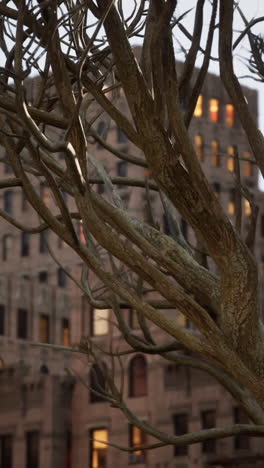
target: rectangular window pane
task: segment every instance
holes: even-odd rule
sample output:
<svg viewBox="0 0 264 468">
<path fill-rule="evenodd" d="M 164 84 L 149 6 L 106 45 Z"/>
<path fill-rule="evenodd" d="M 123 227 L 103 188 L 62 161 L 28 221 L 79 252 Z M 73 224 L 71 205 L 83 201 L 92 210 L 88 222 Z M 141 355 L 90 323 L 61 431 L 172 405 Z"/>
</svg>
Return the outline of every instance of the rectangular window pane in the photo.
<svg viewBox="0 0 264 468">
<path fill-rule="evenodd" d="M 42 314 L 39 318 L 39 341 L 42 343 L 48 343 L 50 339 L 49 334 L 50 330 L 50 325 L 49 316 L 44 314 Z"/>
<path fill-rule="evenodd" d="M 211 98 L 209 102 L 209 110 L 210 120 L 213 122 L 218 122 L 219 118 L 219 100 L 214 98 Z"/>
<path fill-rule="evenodd" d="M 12 214 L 12 207 L 13 193 L 9 190 L 7 191 L 5 191 L 3 195 L 4 209 L 8 214 Z"/>
<path fill-rule="evenodd" d="M 216 423 L 216 414 L 215 410 L 206 410 L 201 413 L 202 427 L 202 429 L 209 429 L 215 427 Z M 216 448 L 216 440 L 207 440 L 202 443 L 202 451 L 205 453 L 210 453 L 215 452 Z"/>
<path fill-rule="evenodd" d="M 22 232 L 21 237 L 21 256 L 27 256 L 29 255 L 30 243 L 29 245 L 30 234 L 26 232 Z"/>
<path fill-rule="evenodd" d="M 1 436 L 0 437 L 0 467 L 3 468 L 12 468 L 12 462 L 13 442 L 13 437 L 10 435 L 3 435 Z"/>
<path fill-rule="evenodd" d="M 203 159 L 203 139 L 201 135 L 195 135 L 194 140 L 194 144 L 197 157 L 199 161 L 202 161 Z"/>
<path fill-rule="evenodd" d="M 62 344 L 65 346 L 70 346 L 70 324 L 69 319 L 65 318 L 63 319 L 62 320 Z"/>
<path fill-rule="evenodd" d="M 235 121 L 235 110 L 233 105 L 232 104 L 228 104 L 225 106 L 226 112 L 226 123 L 227 127 L 231 128 L 234 127 Z"/>
<path fill-rule="evenodd" d="M 188 414 L 184 413 L 179 413 L 181 414 L 174 415 L 173 419 L 174 427 L 174 431 L 175 435 L 182 435 L 187 433 L 188 431 Z M 180 456 L 187 455 L 188 453 L 188 446 L 184 446 L 180 447 L 174 447 L 174 455 L 176 456 Z"/>
<path fill-rule="evenodd" d="M 1 304 L 0 305 L 0 335 L 4 335 L 5 333 L 5 306 Z"/>
<path fill-rule="evenodd" d="M 31 432 L 27 432 L 26 435 L 26 468 L 39 468 L 39 432 L 37 431 L 33 431 Z"/>
<path fill-rule="evenodd" d="M 249 419 L 247 415 L 243 409 L 239 407 L 235 407 L 233 415 L 234 415 L 234 423 L 237 424 L 249 424 Z M 234 437 L 234 448 L 237 449 L 249 449 L 250 447 L 250 440 L 248 436 L 242 436 L 239 435 Z"/>
<path fill-rule="evenodd" d="M 105 335 L 108 333 L 109 329 L 109 309 L 93 309 L 92 314 L 92 335 L 94 336 Z"/>
<path fill-rule="evenodd" d="M 146 433 L 137 427 L 130 424 L 129 425 L 129 446 L 132 447 L 142 446 L 146 444 Z M 128 461 L 129 459 L 129 464 L 145 463 L 145 453 L 143 450 L 139 450 L 129 454 Z"/>
<path fill-rule="evenodd" d="M 17 314 L 17 337 L 21 339 L 26 339 L 28 336 L 28 314 L 27 310 L 23 309 L 18 309 Z"/>
<path fill-rule="evenodd" d="M 107 445 L 102 442 L 108 442 L 108 433 L 107 429 L 96 429 L 91 431 L 91 462 L 90 464 L 91 468 L 106 468 L 107 464 Z"/>
<path fill-rule="evenodd" d="M 41 231 L 39 235 L 39 249 L 40 253 L 48 253 L 48 243 L 47 245 L 48 239 L 48 231 Z"/>
<path fill-rule="evenodd" d="M 203 96 L 200 94 L 198 98 L 194 112 L 194 116 L 199 117 L 201 117 L 203 114 Z"/>
</svg>

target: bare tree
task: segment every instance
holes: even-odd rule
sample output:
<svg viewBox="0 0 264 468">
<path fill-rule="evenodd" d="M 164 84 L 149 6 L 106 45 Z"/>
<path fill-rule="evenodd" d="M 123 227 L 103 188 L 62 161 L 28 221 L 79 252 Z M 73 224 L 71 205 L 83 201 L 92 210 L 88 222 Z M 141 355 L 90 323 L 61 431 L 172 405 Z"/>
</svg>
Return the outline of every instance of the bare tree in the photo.
<svg viewBox="0 0 264 468">
<path fill-rule="evenodd" d="M 194 28 L 190 33 L 184 25 L 185 14 L 179 14 L 177 0 L 156 0 L 133 2 L 131 11 L 126 15 L 121 0 L 54 1 L 8 0 L 0 2 L 1 49 L 5 57 L 4 66 L 0 68 L 0 142 L 6 153 L 1 161 L 13 167 L 15 177 L 0 181 L 1 188 L 20 186 L 42 222 L 32 228 L 0 209 L 0 215 L 23 232 L 39 233 L 49 228 L 74 250 L 84 264 L 81 281 L 73 278 L 95 308 L 111 308 L 129 351 L 110 350 L 111 359 L 120 361 L 122 353 L 138 351 L 157 355 L 185 366 L 201 369 L 214 377 L 242 406 L 251 420 L 250 424 L 209 429 L 179 437 L 164 433 L 139 419 L 129 410 L 115 381 L 106 374 L 107 388 L 100 388 L 107 400 L 123 412 L 129 421 L 157 439 L 152 448 L 168 445 L 183 445 L 240 434 L 264 435 L 264 361 L 263 326 L 260 317 L 257 264 L 253 252 L 257 210 L 250 195 L 239 183 L 239 156 L 236 160 L 237 186 L 237 224 L 233 226 L 209 184 L 198 160 L 188 130 L 211 60 L 219 60 L 221 79 L 239 116 L 251 146 L 257 166 L 264 176 L 264 140 L 245 99 L 239 81 L 234 72 L 232 50 L 246 38 L 251 51 L 249 71 L 263 80 L 263 38 L 253 33 L 252 28 L 264 18 L 247 21 L 236 2 L 229 0 L 196 0 Z M 91 142 L 98 143 L 115 158 L 145 169 L 145 178 L 111 178 L 92 152 Z M 131 217 L 114 187 L 116 183 L 145 188 L 148 201 L 148 223 Z M 171 235 L 161 233 L 151 216 L 151 191 L 159 192 Z M 107 132 L 113 122 L 137 150 L 135 155 L 120 151 L 106 140 Z M 175 212 L 180 214 L 191 226 L 197 239 L 197 249 L 204 252 L 209 261 L 203 262 L 181 235 Z M 252 207 L 251 227 L 246 239 L 240 231 L 240 214 L 241 196 L 247 197 Z M 173 38 L 181 33 L 190 41 L 183 68 L 176 63 Z M 123 319 L 121 308 L 136 310 L 143 337 L 136 336 Z M 193 324 L 192 330 L 181 327 L 163 312 L 167 309 L 177 309 Z M 46 206 L 37 189 L 40 181 L 46 184 L 55 199 L 55 206 Z M 96 275 L 104 292 L 100 300 L 89 285 L 88 268 Z M 100 353 L 89 340 L 80 347 L 100 365 Z M 203 12 L 206 5 L 212 11 L 205 46 L 201 43 L 204 32 Z M 234 41 L 234 13 L 241 15 L 246 27 Z M 151 333 L 149 323 L 155 324 L 167 337 L 167 342 L 157 343 Z M 217 29 L 221 38 L 218 57 L 212 57 L 212 44 Z M 140 59 L 131 45 L 134 38 L 142 38 L 142 51 Z M 129 112 L 124 113 L 118 104 L 120 92 L 124 92 Z M 102 114 L 106 120 L 103 132 L 97 133 L 94 127 Z M 105 184 L 108 196 L 103 197 L 94 190 L 94 184 Z M 82 223 L 86 242 L 81 242 L 75 219 Z M 199 73 L 195 73 L 195 64 L 198 54 L 204 57 Z M 71 197 L 71 210 L 64 200 L 63 191 Z M 217 274 L 207 268 L 211 261 L 217 266 Z M 106 263 L 101 260 L 105 251 L 108 257 Z M 154 300 L 146 291 L 155 291 Z"/>
</svg>

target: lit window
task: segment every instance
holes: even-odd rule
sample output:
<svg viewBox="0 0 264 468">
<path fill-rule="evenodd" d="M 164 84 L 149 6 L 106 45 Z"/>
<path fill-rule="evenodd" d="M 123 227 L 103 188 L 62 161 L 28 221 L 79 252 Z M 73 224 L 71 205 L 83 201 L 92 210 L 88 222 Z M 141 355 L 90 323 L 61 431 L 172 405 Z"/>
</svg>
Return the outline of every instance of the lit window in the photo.
<svg viewBox="0 0 264 468">
<path fill-rule="evenodd" d="M 250 204 L 248 200 L 245 200 L 244 204 L 245 208 L 245 216 L 250 216 L 251 214 L 251 208 Z"/>
<path fill-rule="evenodd" d="M 200 94 L 198 98 L 194 112 L 194 116 L 199 117 L 201 117 L 203 114 L 203 96 Z"/>
<path fill-rule="evenodd" d="M 93 309 L 92 311 L 91 330 L 92 336 L 97 336 L 104 335 L 108 334 L 109 330 L 109 309 Z"/>
<path fill-rule="evenodd" d="M 235 121 L 235 110 L 233 105 L 232 104 L 228 104 L 225 106 L 226 112 L 226 123 L 227 127 L 231 128 L 234 127 Z"/>
<path fill-rule="evenodd" d="M 229 193 L 228 211 L 229 216 L 230 215 L 234 215 L 235 211 L 235 189 L 231 189 Z"/>
<path fill-rule="evenodd" d="M 251 161 L 244 161 L 244 176 L 247 177 L 253 176 L 253 165 Z M 251 157 L 251 153 L 249 152 L 245 152 L 244 155 L 245 158 L 250 159 Z"/>
<path fill-rule="evenodd" d="M 48 343 L 49 341 L 49 316 L 44 314 L 41 314 L 39 318 L 39 341 L 42 343 Z"/>
<path fill-rule="evenodd" d="M 177 325 L 182 327 L 186 327 L 187 325 L 187 321 L 186 317 L 180 312 L 177 312 L 176 321 Z"/>
<path fill-rule="evenodd" d="M 234 157 L 235 151 L 235 147 L 233 145 L 229 145 L 227 150 L 228 154 L 227 164 L 227 168 L 230 172 L 234 172 L 235 168 L 235 161 Z"/>
<path fill-rule="evenodd" d="M 69 319 L 65 318 L 63 318 L 62 321 L 62 344 L 65 346 L 70 346 L 70 324 Z"/>
<path fill-rule="evenodd" d="M 129 368 L 129 397 L 136 397 L 145 396 L 147 393 L 147 366 L 145 358 L 141 355 L 137 355 L 131 360 Z"/>
<path fill-rule="evenodd" d="M 96 429 L 91 431 L 91 462 L 90 464 L 91 468 L 106 468 L 107 464 L 107 451 L 108 433 L 107 429 Z"/>
<path fill-rule="evenodd" d="M 211 98 L 209 102 L 209 108 L 210 120 L 213 122 L 218 122 L 219 118 L 219 100 L 214 98 Z"/>
<path fill-rule="evenodd" d="M 139 428 L 133 425 L 129 424 L 129 446 L 131 447 L 144 446 L 146 443 L 146 433 Z M 140 463 L 145 463 L 145 453 L 143 450 L 139 450 L 133 452 L 129 454 L 129 463 L 133 464 Z"/>
<path fill-rule="evenodd" d="M 83 220 L 79 221 L 78 225 L 79 237 L 80 242 L 85 244 L 86 242 L 85 236 L 84 233 L 83 221 L 81 221 Z M 102 187 L 104 187 L 103 184 Z M 100 184 L 99 185 L 100 187 Z"/>
<path fill-rule="evenodd" d="M 188 431 L 188 414 L 184 413 L 180 413 L 173 416 L 174 433 L 177 437 L 178 436 L 186 434 Z M 177 456 L 183 456 L 188 454 L 188 446 L 178 446 L 180 447 L 175 446 L 174 449 L 174 455 Z"/>
<path fill-rule="evenodd" d="M 219 145 L 219 144 L 217 140 L 213 140 L 211 143 L 211 153 L 212 151 L 211 158 L 211 162 L 213 167 L 219 167 L 220 165 Z"/>
<path fill-rule="evenodd" d="M 203 139 L 201 135 L 195 135 L 194 140 L 195 149 L 198 160 L 201 161 L 203 160 Z"/>
</svg>

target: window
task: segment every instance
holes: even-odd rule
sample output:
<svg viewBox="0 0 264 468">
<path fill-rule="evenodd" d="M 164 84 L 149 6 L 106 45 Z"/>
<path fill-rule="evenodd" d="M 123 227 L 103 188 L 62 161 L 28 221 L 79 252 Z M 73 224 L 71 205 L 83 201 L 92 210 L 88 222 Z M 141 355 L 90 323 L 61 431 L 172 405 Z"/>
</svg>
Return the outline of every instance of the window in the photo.
<svg viewBox="0 0 264 468">
<path fill-rule="evenodd" d="M 220 165 L 219 145 L 219 144 L 217 140 L 212 140 L 211 145 L 211 162 L 213 167 L 219 167 Z"/>
<path fill-rule="evenodd" d="M 40 182 L 40 197 L 41 199 L 47 207 L 49 204 L 50 198 L 49 189 L 46 183 L 42 182 L 41 184 Z"/>
<path fill-rule="evenodd" d="M 264 215 L 261 215 L 260 225 L 261 237 L 264 237 Z"/>
<path fill-rule="evenodd" d="M 47 245 L 48 239 L 48 231 L 45 230 L 45 231 L 40 232 L 39 237 L 39 252 L 42 253 L 48 253 L 48 243 Z"/>
<path fill-rule="evenodd" d="M 27 310 L 23 309 L 18 309 L 17 314 L 17 338 L 24 339 L 26 339 L 28 335 L 28 314 Z"/>
<path fill-rule="evenodd" d="M 91 332 L 92 336 L 97 336 L 104 335 L 108 334 L 109 330 L 109 309 L 94 309 L 96 308 L 92 309 L 91 318 Z"/>
<path fill-rule="evenodd" d="M 204 410 L 206 411 L 202 411 L 201 415 L 202 429 L 209 429 L 215 427 L 216 423 L 216 414 L 215 410 Z M 212 439 L 213 440 L 207 440 L 202 443 L 202 452 L 206 453 L 210 453 L 215 452 L 216 448 L 216 440 Z"/>
<path fill-rule="evenodd" d="M 104 183 L 98 183 L 97 186 L 97 193 L 99 194 L 103 194 L 105 190 L 105 186 Z"/>
<path fill-rule="evenodd" d="M 178 382 L 178 374 L 177 376 L 179 366 L 175 364 L 168 364 L 164 369 L 164 385 L 165 389 L 169 389 L 171 388 L 176 389 L 176 386 Z"/>
<path fill-rule="evenodd" d="M 253 163 L 250 161 L 244 161 L 244 175 L 245 177 L 249 177 L 253 176 L 253 169 L 254 171 Z M 251 157 L 251 153 L 249 152 L 245 152 L 244 155 L 245 158 L 250 159 Z"/>
<path fill-rule="evenodd" d="M 4 173 L 7 174 L 13 174 L 13 170 L 11 166 L 8 164 L 4 164 Z"/>
<path fill-rule="evenodd" d="M 41 314 L 39 318 L 39 341 L 42 343 L 48 343 L 50 339 L 49 335 L 50 333 L 50 323 L 49 316 L 45 314 Z"/>
<path fill-rule="evenodd" d="M 105 397 L 101 394 L 106 390 L 106 382 L 104 373 L 100 367 L 98 365 L 94 364 L 91 369 L 90 374 L 90 402 L 92 403 L 105 401 Z M 106 366 L 104 365 L 103 365 L 105 369 L 106 371 Z"/>
<path fill-rule="evenodd" d="M 0 335 L 4 335 L 5 333 L 5 306 L 2 304 L 0 304 Z"/>
<path fill-rule="evenodd" d="M 39 272 L 38 275 L 38 279 L 40 283 L 47 283 L 48 281 L 48 272 L 45 270 L 43 270 Z"/>
<path fill-rule="evenodd" d="M 62 344 L 65 346 L 70 346 L 70 323 L 69 319 L 65 318 L 63 318 L 62 321 Z"/>
<path fill-rule="evenodd" d="M 60 267 L 57 271 L 57 280 L 58 286 L 63 288 L 66 287 L 67 279 L 66 273 L 64 269 Z"/>
<path fill-rule="evenodd" d="M 72 434 L 70 430 L 69 429 L 66 433 L 66 467 L 64 468 L 72 468 Z"/>
<path fill-rule="evenodd" d="M 29 239 L 30 241 L 30 234 L 26 232 L 22 232 L 21 235 L 21 255 L 22 257 L 29 256 L 30 246 Z"/>
<path fill-rule="evenodd" d="M 232 104 L 228 104 L 225 106 L 226 116 L 226 123 L 227 127 L 231 128 L 234 127 L 235 123 L 235 110 L 233 105 Z"/>
<path fill-rule="evenodd" d="M 27 211 L 29 204 L 28 206 L 28 202 L 25 194 L 23 190 L 22 192 L 21 199 L 21 209 L 23 212 Z"/>
<path fill-rule="evenodd" d="M 229 193 L 228 210 L 228 214 L 230 215 L 234 215 L 235 213 L 235 203 L 236 193 L 234 188 L 233 188 L 231 189 L 230 189 Z"/>
<path fill-rule="evenodd" d="M 141 355 L 137 355 L 131 360 L 129 368 L 129 397 L 138 397 L 147 395 L 147 366 L 145 358 Z"/>
<path fill-rule="evenodd" d="M 234 157 L 235 153 L 235 147 L 233 145 L 229 145 L 227 151 L 228 155 L 227 164 L 227 168 L 230 172 L 234 172 L 235 168 L 235 161 Z"/>
<path fill-rule="evenodd" d="M 204 157 L 203 159 L 203 137 L 200 135 L 195 135 L 194 140 L 195 150 L 197 157 L 199 161 L 203 161 Z"/>
<path fill-rule="evenodd" d="M 127 175 L 127 162 L 125 161 L 120 161 L 117 165 L 117 175 L 120 177 L 126 177 Z"/>
<path fill-rule="evenodd" d="M 39 468 L 39 432 L 37 431 L 26 432 L 26 468 Z"/>
<path fill-rule="evenodd" d="M 11 250 L 12 246 L 12 236 L 7 234 L 3 236 L 2 253 L 2 260 L 4 261 L 8 260 L 9 254 Z"/>
<path fill-rule="evenodd" d="M 219 198 L 219 196 L 221 192 L 221 185 L 219 183 L 215 182 L 212 185 L 213 190 L 216 196 Z"/>
<path fill-rule="evenodd" d="M 185 239 L 189 238 L 188 237 L 188 225 L 186 221 L 182 218 L 181 219 L 180 225 L 181 227 L 181 231 Z"/>
<path fill-rule="evenodd" d="M 103 441 L 108 442 L 108 430 L 103 428 L 100 429 L 95 429 L 91 431 L 90 436 L 91 441 L 90 448 L 90 468 L 107 468 L 107 445 Z"/>
<path fill-rule="evenodd" d="M 104 121 L 100 121 L 97 126 L 97 134 L 98 132 L 99 136 L 103 136 L 104 133 L 106 129 L 106 123 Z"/>
<path fill-rule="evenodd" d="M 244 410 L 240 407 L 236 407 L 235 406 L 233 415 L 235 424 L 249 424 L 249 420 L 247 415 Z M 250 440 L 248 436 L 246 436 L 238 435 L 234 437 L 234 448 L 237 449 L 249 449 L 250 447 Z"/>
<path fill-rule="evenodd" d="M 209 102 L 209 112 L 210 120 L 213 122 L 218 122 L 219 120 L 219 100 L 214 98 L 211 98 Z"/>
<path fill-rule="evenodd" d="M 9 190 L 8 190 L 4 192 L 3 197 L 3 207 L 5 211 L 9 214 L 12 214 L 13 202 L 13 192 Z"/>
<path fill-rule="evenodd" d="M 117 128 L 117 139 L 118 143 L 123 143 L 123 144 L 127 142 L 127 138 L 123 131 L 119 128 Z"/>
<path fill-rule="evenodd" d="M 201 117 L 203 114 L 203 96 L 200 94 L 198 97 L 198 98 L 194 112 L 194 116 L 197 117 Z"/>
<path fill-rule="evenodd" d="M 146 434 L 144 431 L 137 427 L 131 424 L 129 424 L 129 447 L 133 447 L 142 446 L 146 444 Z M 139 450 L 128 454 L 130 455 L 129 456 L 129 464 L 145 463 L 145 453 L 143 450 Z"/>
<path fill-rule="evenodd" d="M 245 212 L 245 216 L 251 216 L 251 206 L 249 201 L 247 200 L 244 201 Z"/>
<path fill-rule="evenodd" d="M 12 468 L 13 462 L 12 464 L 13 446 L 13 437 L 10 435 L 1 435 L 0 438 L 0 466 L 3 468 Z"/>
<path fill-rule="evenodd" d="M 185 413 L 182 413 L 174 415 L 173 419 L 174 431 L 175 435 L 178 436 L 185 434 L 188 432 L 188 415 Z M 183 456 L 188 454 L 188 447 L 186 446 L 181 446 L 179 447 L 175 446 L 174 449 L 174 456 Z"/>
<path fill-rule="evenodd" d="M 177 311 L 176 320 L 177 325 L 183 327 L 187 327 L 188 322 L 186 317 L 180 312 Z"/>
</svg>

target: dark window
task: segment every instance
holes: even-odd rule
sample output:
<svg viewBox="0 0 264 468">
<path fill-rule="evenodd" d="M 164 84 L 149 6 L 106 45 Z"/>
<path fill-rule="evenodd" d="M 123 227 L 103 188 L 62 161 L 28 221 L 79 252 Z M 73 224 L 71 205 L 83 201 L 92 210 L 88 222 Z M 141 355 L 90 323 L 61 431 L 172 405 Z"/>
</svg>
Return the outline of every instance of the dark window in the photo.
<svg viewBox="0 0 264 468">
<path fill-rule="evenodd" d="M 212 182 L 212 186 L 214 193 L 218 196 L 220 194 L 221 190 L 221 185 L 219 183 L 215 182 L 213 184 Z"/>
<path fill-rule="evenodd" d="M 188 225 L 186 221 L 182 218 L 181 219 L 181 231 L 183 235 L 187 240 L 188 237 Z"/>
<path fill-rule="evenodd" d="M 5 164 L 4 166 L 4 170 L 5 174 L 13 174 L 13 170 L 11 166 L 9 164 Z"/>
<path fill-rule="evenodd" d="M 30 241 L 30 234 L 26 232 L 22 232 L 21 237 L 21 255 L 22 257 L 29 256 L 30 246 L 29 239 Z"/>
<path fill-rule="evenodd" d="M 165 214 L 163 214 L 163 230 L 166 235 L 170 235 L 170 231 L 169 224 L 167 217 L 167 215 Z"/>
<path fill-rule="evenodd" d="M 3 468 L 12 468 L 12 455 L 13 449 L 12 451 L 13 441 L 13 437 L 10 435 L 1 435 L 0 438 L 0 467 Z"/>
<path fill-rule="evenodd" d="M 117 137 L 118 143 L 125 143 L 127 142 L 127 138 L 123 131 L 119 128 L 117 128 Z"/>
<path fill-rule="evenodd" d="M 104 121 L 100 121 L 98 124 L 97 129 L 97 133 L 100 135 L 98 136 L 103 136 L 104 133 L 106 129 L 106 123 Z"/>
<path fill-rule="evenodd" d="M 13 192 L 9 190 L 8 190 L 4 192 L 3 197 L 3 203 L 4 209 L 7 213 L 11 214 L 12 212 L 12 206 L 13 196 Z"/>
<path fill-rule="evenodd" d="M 72 468 L 72 434 L 70 430 L 68 430 L 66 434 L 66 468 Z"/>
<path fill-rule="evenodd" d="M 99 183 L 97 186 L 97 190 L 98 194 L 103 194 L 105 189 L 104 183 Z"/>
<path fill-rule="evenodd" d="M 37 431 L 26 432 L 26 468 L 39 468 L 39 432 Z"/>
<path fill-rule="evenodd" d="M 65 346 L 70 346 L 70 323 L 69 319 L 65 318 L 63 318 L 62 321 L 62 344 Z"/>
<path fill-rule="evenodd" d="M 129 447 L 133 447 L 142 446 L 146 444 L 146 433 L 137 427 L 133 425 L 129 424 Z M 129 464 L 132 464 L 145 463 L 145 454 L 147 453 L 142 450 L 138 450 L 131 453 L 129 453 Z"/>
<path fill-rule="evenodd" d="M 2 304 L 0 304 L 0 335 L 4 335 L 5 333 L 5 306 Z"/>
<path fill-rule="evenodd" d="M 247 415 L 244 410 L 240 407 L 235 407 L 234 410 L 234 423 L 237 424 L 249 424 L 249 419 Z M 249 449 L 250 447 L 250 440 L 248 436 L 242 435 L 238 435 L 234 437 L 234 448 L 237 449 Z"/>
<path fill-rule="evenodd" d="M 67 280 L 67 276 L 65 271 L 64 269 L 60 267 L 57 271 L 57 276 L 58 286 L 63 288 L 66 287 Z"/>
<path fill-rule="evenodd" d="M 48 272 L 45 270 L 41 271 L 40 271 L 38 275 L 38 279 L 40 283 L 44 283 L 48 282 Z"/>
<path fill-rule="evenodd" d="M 44 375 L 45 375 L 49 374 L 49 370 L 47 366 L 44 364 L 42 365 L 41 365 L 40 369 L 40 373 Z"/>
<path fill-rule="evenodd" d="M 41 314 L 39 318 L 39 341 L 42 343 L 48 343 L 50 339 L 50 323 L 49 316 L 45 314 Z"/>
<path fill-rule="evenodd" d="M 261 232 L 261 236 L 264 237 L 264 215 L 262 215 L 261 218 L 260 228 Z"/>
<path fill-rule="evenodd" d="M 28 335 L 28 314 L 27 310 L 23 309 L 18 309 L 17 314 L 17 338 L 24 339 L 26 339 Z"/>
<path fill-rule="evenodd" d="M 21 206 L 21 210 L 24 212 L 27 211 L 29 204 L 28 206 L 28 202 L 25 194 L 22 190 Z"/>
<path fill-rule="evenodd" d="M 132 359 L 130 363 L 129 370 L 129 397 L 136 397 L 145 396 L 147 393 L 147 366 L 145 358 L 140 355 L 138 355 Z"/>
<path fill-rule="evenodd" d="M 12 245 L 12 236 L 8 235 L 4 235 L 3 238 L 2 253 L 2 257 L 3 261 L 9 260 L 8 259 L 9 253 L 11 249 Z"/>
<path fill-rule="evenodd" d="M 209 429 L 215 427 L 216 423 L 216 414 L 215 410 L 204 410 L 206 411 L 202 411 L 201 416 L 202 425 L 202 429 Z M 202 451 L 205 453 L 210 453 L 215 452 L 216 448 L 216 440 L 207 440 L 202 443 Z"/>
<path fill-rule="evenodd" d="M 180 413 L 173 416 L 174 431 L 175 435 L 179 436 L 187 433 L 188 431 L 188 415 L 185 413 Z M 174 456 L 183 456 L 188 454 L 188 446 L 178 446 L 180 447 L 175 446 L 174 449 Z"/>
<path fill-rule="evenodd" d="M 39 252 L 42 253 L 48 253 L 48 243 L 47 245 L 48 239 L 48 231 L 41 231 L 39 237 Z"/>
<path fill-rule="evenodd" d="M 175 364 L 170 364 L 164 368 L 164 385 L 165 389 L 173 388 L 175 389 L 177 385 L 179 379 L 178 378 L 178 368 L 179 366 Z"/>
<path fill-rule="evenodd" d="M 90 465 L 88 465 L 92 468 L 107 468 L 107 444 L 104 444 L 103 441 L 108 442 L 108 430 L 104 428 L 99 428 L 90 431 Z"/>
<path fill-rule="evenodd" d="M 120 177 L 126 177 L 127 175 L 127 163 L 126 161 L 122 161 L 118 163 L 117 164 L 117 175 Z"/>
<path fill-rule="evenodd" d="M 106 390 L 106 383 L 104 373 L 100 367 L 98 365 L 94 364 L 91 369 L 90 374 L 90 402 L 92 403 L 105 401 L 105 397 L 101 394 Z M 104 367 L 106 369 L 105 364 Z"/>
</svg>

